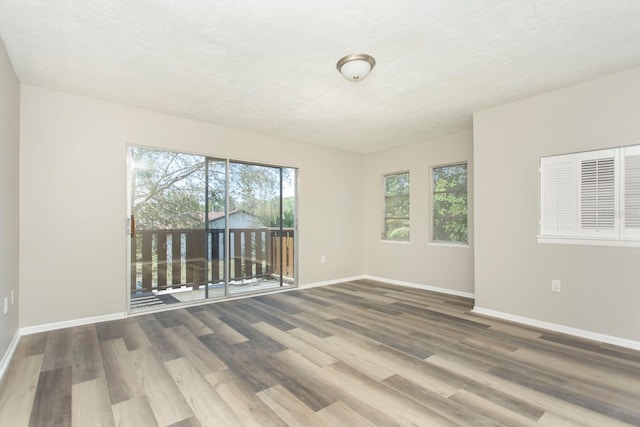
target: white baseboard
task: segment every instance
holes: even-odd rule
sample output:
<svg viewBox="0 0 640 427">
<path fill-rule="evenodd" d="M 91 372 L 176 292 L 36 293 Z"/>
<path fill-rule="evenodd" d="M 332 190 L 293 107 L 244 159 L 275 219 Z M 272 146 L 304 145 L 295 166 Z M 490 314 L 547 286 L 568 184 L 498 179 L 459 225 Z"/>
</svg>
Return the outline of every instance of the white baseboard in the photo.
<svg viewBox="0 0 640 427">
<path fill-rule="evenodd" d="M 420 289 L 434 292 L 441 293 L 469 298 L 475 298 L 475 294 L 467 292 L 449 289 L 435 286 L 419 284 L 408 282 L 366 275 L 362 278 L 376 281 L 398 285 L 408 287 Z"/>
<path fill-rule="evenodd" d="M 20 335 L 27 335 L 60 329 L 108 321 L 121 319 L 126 317 L 126 313 L 114 313 L 112 314 L 104 315 L 86 318 L 77 319 L 66 321 L 45 324 L 20 328 Z"/>
<path fill-rule="evenodd" d="M 20 330 L 18 330 L 11 341 L 7 350 L 0 361 L 0 382 L 1 382 L 6 372 L 14 354 L 18 344 L 21 336 L 20 334 Z"/>
<path fill-rule="evenodd" d="M 365 276 L 356 276 L 352 277 L 344 278 L 332 280 L 312 283 L 308 284 L 300 285 L 299 289 L 306 289 L 311 288 L 331 285 L 336 284 L 352 281 L 358 280 L 365 279 Z"/>
<path fill-rule="evenodd" d="M 45 324 L 21 328 L 20 335 L 27 335 L 71 327 L 120 319 L 132 316 L 139 316 L 147 314 L 184 308 L 187 306 L 200 305 L 229 301 L 263 295 L 294 291 L 298 289 L 305 289 L 342 283 L 355 280 L 364 279 L 365 276 L 350 277 L 301 285 L 298 287 L 277 288 L 273 290 L 258 294 L 254 293 L 250 293 L 245 295 L 240 294 L 229 298 L 207 301 L 208 300 L 196 301 L 190 305 L 181 304 L 169 305 L 161 307 L 154 306 L 152 309 L 139 311 L 134 313 L 117 313 L 106 315 Z"/>
<path fill-rule="evenodd" d="M 474 298 L 474 294 L 443 288 L 406 282 L 366 275 L 362 275 L 306 284 L 301 285 L 298 287 L 283 288 L 270 293 L 286 292 L 298 289 L 307 289 L 358 280 L 366 279 L 431 291 L 470 298 Z M 149 312 L 134 313 L 136 314 L 119 313 L 65 321 L 20 328 L 20 335 L 27 335 L 71 327 L 79 326 L 107 321 L 121 319 L 133 315 L 145 314 Z M 237 296 L 237 297 L 221 300 L 219 301 L 225 301 L 247 297 L 256 295 Z M 183 306 L 178 304 L 175 308 L 183 308 Z M 174 307 L 167 307 L 167 310 L 173 309 Z M 202 303 L 211 303 L 203 301 Z M 159 310 L 148 311 L 155 312 Z"/>
<path fill-rule="evenodd" d="M 599 342 L 610 344 L 635 350 L 640 350 L 640 342 L 589 331 L 570 327 L 564 325 L 541 321 L 511 314 L 475 306 L 472 311 L 474 313 L 487 316 L 510 321 L 547 330 L 566 334 Z"/>
</svg>

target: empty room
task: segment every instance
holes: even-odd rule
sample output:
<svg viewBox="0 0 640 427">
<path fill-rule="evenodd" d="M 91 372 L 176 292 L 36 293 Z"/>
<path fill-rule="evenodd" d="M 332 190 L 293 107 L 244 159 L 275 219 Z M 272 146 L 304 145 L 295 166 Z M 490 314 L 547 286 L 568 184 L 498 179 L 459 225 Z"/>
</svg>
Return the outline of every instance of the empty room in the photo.
<svg viewBox="0 0 640 427">
<path fill-rule="evenodd" d="M 640 426 L 640 2 L 633 0 L 535 1 L 325 1 L 1 0 L 0 5 L 0 426 Z"/>
</svg>

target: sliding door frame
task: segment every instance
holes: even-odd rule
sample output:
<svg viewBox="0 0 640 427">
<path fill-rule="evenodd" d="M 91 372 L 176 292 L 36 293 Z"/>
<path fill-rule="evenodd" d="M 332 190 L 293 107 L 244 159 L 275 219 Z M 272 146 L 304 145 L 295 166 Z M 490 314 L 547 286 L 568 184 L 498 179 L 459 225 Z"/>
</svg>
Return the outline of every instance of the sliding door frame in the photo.
<svg viewBox="0 0 640 427">
<path fill-rule="evenodd" d="M 221 301 L 277 292 L 287 289 L 299 288 L 299 199 L 298 188 L 299 172 L 298 168 L 211 156 L 194 153 L 134 144 L 129 144 L 126 150 L 126 212 L 127 216 L 126 261 L 126 313 L 130 315 L 148 313 L 170 309 L 174 307 L 192 306 Z M 134 279 L 133 268 L 132 239 L 135 233 L 135 225 L 132 221 L 132 211 L 135 180 L 132 148 L 138 148 L 157 151 L 202 156 L 205 170 L 205 220 L 204 229 L 205 237 L 205 255 L 204 278 L 205 295 L 204 299 L 182 302 L 169 305 L 154 306 L 134 312 L 131 311 L 131 286 Z M 248 291 L 231 294 L 230 290 L 231 244 L 231 230 L 229 217 L 230 195 L 229 191 L 230 183 L 230 166 L 233 162 L 253 166 L 275 168 L 279 171 L 279 243 L 280 248 L 278 286 L 261 290 Z M 209 297 L 209 281 L 210 268 L 209 263 L 213 261 L 213 250 L 209 250 L 210 223 L 208 214 L 211 210 L 209 192 L 209 164 L 211 160 L 225 163 L 225 198 L 224 202 L 225 216 L 223 277 L 224 283 L 224 295 L 215 297 Z M 284 201 L 284 169 L 290 169 L 293 174 L 293 195 L 294 199 L 293 216 L 293 235 L 293 281 L 289 284 L 285 284 L 284 277 L 284 241 L 283 237 L 284 223 L 283 219 Z"/>
</svg>

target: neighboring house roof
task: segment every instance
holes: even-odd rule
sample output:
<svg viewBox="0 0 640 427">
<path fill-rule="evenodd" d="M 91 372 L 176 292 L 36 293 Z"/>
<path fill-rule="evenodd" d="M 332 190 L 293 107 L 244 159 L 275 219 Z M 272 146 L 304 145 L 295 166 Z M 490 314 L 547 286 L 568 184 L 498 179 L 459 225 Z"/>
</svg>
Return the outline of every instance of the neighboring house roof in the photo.
<svg viewBox="0 0 640 427">
<path fill-rule="evenodd" d="M 225 212 L 209 212 L 208 215 L 208 220 L 210 221 L 215 220 L 221 218 L 225 216 Z M 234 213 L 232 212 L 231 212 L 230 215 Z"/>
<path fill-rule="evenodd" d="M 211 221 L 219 219 L 224 217 L 225 216 L 225 212 L 209 212 L 208 215 L 208 220 Z M 252 214 L 251 213 L 244 210 L 234 210 L 230 212 L 229 213 L 229 217 L 230 216 L 243 213 L 249 216 L 254 217 L 256 216 Z"/>
<path fill-rule="evenodd" d="M 243 210 L 236 210 L 229 212 L 228 218 L 229 226 L 232 228 L 251 228 L 262 227 L 261 222 L 255 215 Z M 226 219 L 224 212 L 209 212 L 209 219 L 208 223 L 210 228 L 224 228 Z"/>
</svg>

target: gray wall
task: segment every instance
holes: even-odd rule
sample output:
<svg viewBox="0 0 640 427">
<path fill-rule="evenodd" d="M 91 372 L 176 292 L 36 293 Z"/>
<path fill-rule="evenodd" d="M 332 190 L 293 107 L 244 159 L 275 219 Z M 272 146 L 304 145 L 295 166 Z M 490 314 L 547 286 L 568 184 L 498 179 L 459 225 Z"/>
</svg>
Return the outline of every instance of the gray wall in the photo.
<svg viewBox="0 0 640 427">
<path fill-rule="evenodd" d="M 4 43 L 0 39 L 0 319 L 0 359 L 5 353 L 18 329 L 19 314 L 19 289 L 18 285 L 19 271 L 19 154 L 20 87 L 7 53 Z M 4 315 L 4 298 L 10 297 L 11 291 L 14 291 L 15 305 L 10 305 L 7 315 Z"/>
<path fill-rule="evenodd" d="M 474 220 L 473 207 L 473 149 L 472 132 L 469 130 L 412 144 L 368 154 L 365 158 L 365 248 L 366 274 L 372 276 L 420 285 L 434 286 L 464 293 L 473 293 L 473 224 Z M 463 161 L 468 161 L 468 205 L 469 243 L 468 247 L 436 245 L 430 244 L 430 167 Z M 381 241 L 382 221 L 382 174 L 410 170 L 410 243 Z"/>
<path fill-rule="evenodd" d="M 367 274 L 389 279 L 442 287 L 461 292 L 473 292 L 473 247 L 445 247 L 428 245 L 429 166 L 468 160 L 470 179 L 473 175 L 471 130 L 400 148 L 367 155 L 289 141 L 125 106 L 22 85 L 21 152 L 21 224 L 37 224 L 43 216 L 56 227 L 24 227 L 21 236 L 21 326 L 26 327 L 125 312 L 127 303 L 126 276 L 126 235 L 124 231 L 126 212 L 126 145 L 134 144 L 240 160 L 299 168 L 299 280 L 302 285 L 338 280 Z M 410 245 L 380 243 L 380 174 L 411 168 L 412 190 L 412 240 Z M 469 217 L 473 237 L 473 212 Z"/>
<path fill-rule="evenodd" d="M 628 71 L 480 112 L 474 114 L 475 208 L 475 271 L 476 305 L 482 308 L 630 340 L 640 341 L 640 268 L 640 248 L 577 246 L 537 243 L 538 221 L 538 163 L 541 156 L 582 151 L 640 143 L 640 68 Z M 562 293 L 551 293 L 551 279 L 562 280 Z"/>
<path fill-rule="evenodd" d="M 44 217 L 52 227 L 24 226 L 21 234 L 20 263 L 22 302 L 20 317 L 21 327 L 26 327 L 125 312 L 127 299 L 126 276 L 126 145 L 134 144 L 233 159 L 299 168 L 299 280 L 302 285 L 347 278 L 362 274 L 364 267 L 362 244 L 364 199 L 362 193 L 363 155 L 316 145 L 303 144 L 130 107 L 22 85 L 20 197 L 21 195 L 21 224 L 39 225 Z M 321 255 L 326 256 L 326 264 L 319 263 Z"/>
<path fill-rule="evenodd" d="M 20 325 L 24 327 L 124 312 L 126 308 L 125 163 L 127 143 L 299 168 L 300 283 L 304 285 L 363 275 L 475 293 L 478 307 L 640 342 L 640 286 L 636 264 L 640 258 L 640 249 L 537 244 L 538 216 L 538 160 L 541 156 L 640 143 L 640 68 L 476 113 L 473 134 L 469 131 L 365 155 L 284 140 L 24 85 L 20 89 L 3 48 L 0 54 L 0 114 L 2 143 L 0 201 L 2 235 L 0 261 L 0 298 L 17 289 L 18 211 L 20 222 Z M 429 166 L 467 160 L 470 166 L 470 244 L 468 248 L 429 245 Z M 381 202 L 381 174 L 404 170 L 411 170 L 411 242 L 407 244 L 380 242 Z M 0 328 L 0 350 L 6 348 L 17 327 L 17 311 L 14 306 Z M 562 280 L 563 292 L 551 293 L 551 279 Z M 43 216 L 56 227 L 39 228 L 23 224 L 39 224 Z M 18 144 L 19 103 L 22 135 Z M 18 146 L 21 166 L 18 172 Z"/>
</svg>

